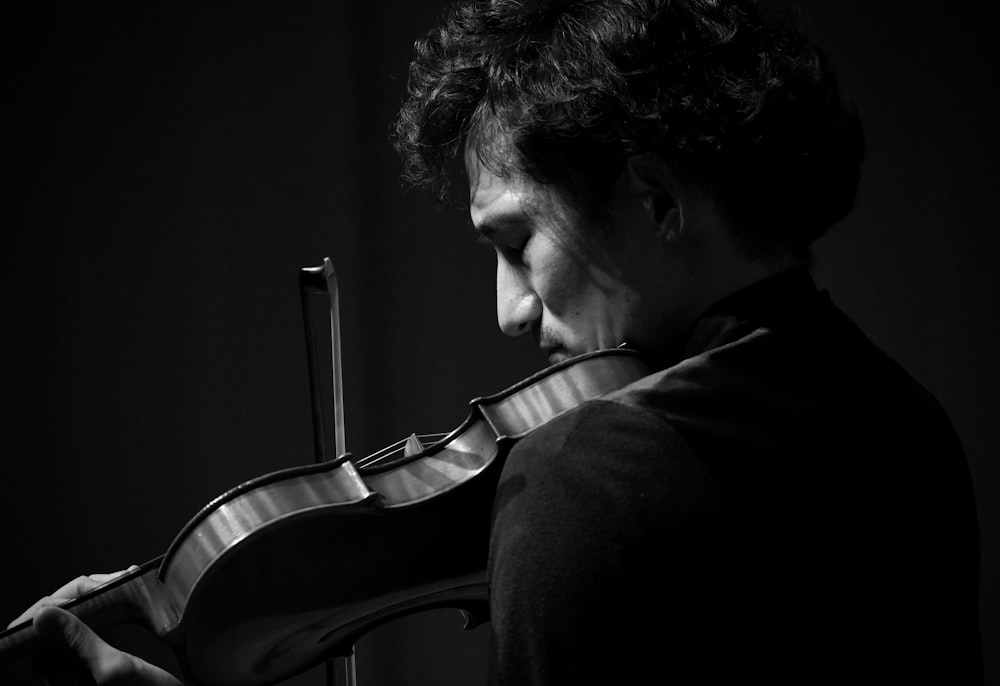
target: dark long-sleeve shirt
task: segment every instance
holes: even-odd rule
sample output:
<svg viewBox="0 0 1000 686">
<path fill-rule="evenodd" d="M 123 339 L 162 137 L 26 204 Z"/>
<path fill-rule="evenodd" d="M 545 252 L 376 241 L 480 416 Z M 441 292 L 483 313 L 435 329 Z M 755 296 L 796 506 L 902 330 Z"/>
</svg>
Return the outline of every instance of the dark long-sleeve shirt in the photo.
<svg viewBox="0 0 1000 686">
<path fill-rule="evenodd" d="M 600 400 L 588 402 L 522 439 L 507 456 L 495 502 L 489 569 L 493 631 L 491 680 L 498 684 L 641 683 L 742 683 L 754 677 L 765 683 L 980 683 L 982 679 L 977 615 L 978 535 L 970 478 L 959 441 L 938 402 L 861 333 L 815 286 L 804 269 L 763 281 L 720 302 L 697 322 L 662 370 Z"/>
</svg>

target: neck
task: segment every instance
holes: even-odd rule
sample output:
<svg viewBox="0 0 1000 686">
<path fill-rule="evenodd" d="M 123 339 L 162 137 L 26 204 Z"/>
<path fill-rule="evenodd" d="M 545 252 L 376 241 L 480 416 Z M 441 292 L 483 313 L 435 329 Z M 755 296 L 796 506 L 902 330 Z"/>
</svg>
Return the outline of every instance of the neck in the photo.
<svg viewBox="0 0 1000 686">
<path fill-rule="evenodd" d="M 700 313 L 720 300 L 753 284 L 778 274 L 804 265 L 803 261 L 794 257 L 790 252 L 765 258 L 751 259 L 738 257 L 730 260 L 721 260 L 707 269 L 703 282 L 704 288 Z"/>
<path fill-rule="evenodd" d="M 752 258 L 733 240 L 730 232 L 720 232 L 705 238 L 682 258 L 683 262 L 675 273 L 679 275 L 675 291 L 683 300 L 683 305 L 677 309 L 682 315 L 673 322 L 675 336 L 683 335 L 710 307 L 730 295 L 762 280 L 805 264 L 789 250 L 776 251 L 764 257 Z"/>
</svg>

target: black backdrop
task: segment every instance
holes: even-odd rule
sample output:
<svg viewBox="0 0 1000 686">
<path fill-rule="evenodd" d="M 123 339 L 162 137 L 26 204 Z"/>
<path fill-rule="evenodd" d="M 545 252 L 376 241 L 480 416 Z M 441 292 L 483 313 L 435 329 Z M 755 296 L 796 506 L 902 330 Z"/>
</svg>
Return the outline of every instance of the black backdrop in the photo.
<svg viewBox="0 0 1000 686">
<path fill-rule="evenodd" d="M 115 569 L 159 555 L 183 523 L 209 499 L 245 478 L 312 460 L 311 427 L 296 270 L 331 256 L 341 284 L 348 448 L 362 454 L 414 431 L 450 430 L 464 417 L 468 398 L 500 389 L 541 364 L 527 339 L 510 343 L 495 330 L 491 254 L 474 245 L 464 213 L 442 211 L 419 193 L 403 191 L 386 133 L 401 96 L 412 40 L 438 15 L 443 1 L 370 0 L 359 3 L 296 0 L 284 3 L 144 3 L 22 10 L 9 20 L 8 81 L 12 170 L 6 239 L 8 368 L 5 460 L 0 501 L 5 549 L 0 571 L 0 615 L 10 617 L 75 574 Z M 996 18 L 990 2 L 967 3 L 962 14 L 938 15 L 922 3 L 804 2 L 804 14 L 815 37 L 828 48 L 865 121 L 870 150 L 858 210 L 818 246 L 817 278 L 872 336 L 940 397 L 966 444 L 977 491 L 983 537 L 982 623 L 989 675 L 1000 677 L 996 651 L 1000 632 L 997 432 L 998 330 L 997 115 L 985 93 L 996 86 L 994 57 L 987 43 Z M 457 613 L 442 611 L 389 624 L 359 646 L 359 669 L 367 684 L 481 683 L 484 671 L 485 629 L 462 633 Z M 124 643 L 170 665 L 170 658 L 139 635 L 125 634 Z M 305 685 L 322 682 L 316 671 L 295 680 Z"/>
</svg>

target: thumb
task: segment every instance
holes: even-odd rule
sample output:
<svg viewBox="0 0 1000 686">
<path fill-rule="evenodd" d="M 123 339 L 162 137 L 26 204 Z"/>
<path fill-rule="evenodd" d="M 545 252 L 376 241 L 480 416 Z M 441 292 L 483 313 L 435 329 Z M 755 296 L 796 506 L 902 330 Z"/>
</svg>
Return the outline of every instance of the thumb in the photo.
<svg viewBox="0 0 1000 686">
<path fill-rule="evenodd" d="M 59 652 L 72 654 L 85 671 L 89 672 L 97 683 L 101 683 L 109 677 L 115 677 L 128 670 L 130 663 L 129 656 L 117 650 L 105 642 L 89 627 L 73 614 L 56 606 L 48 606 L 39 611 L 33 621 L 33 625 L 38 634 Z"/>
<path fill-rule="evenodd" d="M 90 674 L 93 683 L 120 686 L 180 686 L 181 682 L 168 672 L 113 647 L 100 638 L 91 628 L 73 614 L 57 606 L 47 606 L 38 612 L 33 621 L 33 625 L 38 634 L 59 652 L 73 654 L 77 664 Z M 52 683 L 61 684 L 78 683 L 78 676 L 72 679 L 65 677 L 69 672 L 63 669 L 58 678 L 49 678 Z"/>
<path fill-rule="evenodd" d="M 96 666 L 108 653 L 117 652 L 106 643 L 89 627 L 72 613 L 55 606 L 49 606 L 40 610 L 34 619 L 33 625 L 37 633 L 52 644 L 66 648 L 74 653 L 89 667 Z"/>
</svg>

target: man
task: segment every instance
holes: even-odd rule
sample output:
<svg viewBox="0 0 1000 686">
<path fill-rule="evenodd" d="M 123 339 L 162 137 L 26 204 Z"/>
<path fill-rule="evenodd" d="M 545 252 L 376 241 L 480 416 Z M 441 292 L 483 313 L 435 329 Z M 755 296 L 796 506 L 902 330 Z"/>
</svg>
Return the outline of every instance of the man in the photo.
<svg viewBox="0 0 1000 686">
<path fill-rule="evenodd" d="M 842 103 L 835 80 L 819 49 L 747 0 L 595 0 L 576 2 L 463 1 L 418 44 L 395 137 L 410 179 L 447 198 L 454 166 L 465 166 L 473 225 L 497 253 L 497 314 L 504 334 L 533 333 L 551 362 L 622 343 L 645 353 L 656 373 L 600 400 L 589 402 L 522 439 L 508 454 L 496 498 L 488 564 L 492 623 L 491 680 L 500 684 L 599 682 L 727 683 L 757 678 L 772 683 L 981 682 L 976 606 L 978 539 L 969 478 L 958 439 L 934 399 L 868 341 L 813 283 L 808 270 L 811 244 L 851 209 L 864 145 L 857 119 Z M 108 665 L 140 683 L 172 683 L 172 677 L 107 647 L 65 613 L 48 609 L 36 615 L 38 631 L 75 647 L 96 675 Z"/>
<path fill-rule="evenodd" d="M 490 560 L 494 677 L 500 683 L 628 682 L 651 673 L 662 683 L 802 682 L 973 682 L 980 679 L 975 599 L 978 563 L 975 512 L 963 453 L 943 412 L 924 390 L 872 345 L 814 286 L 808 272 L 810 245 L 853 206 L 863 146 L 858 119 L 842 103 L 834 77 L 820 51 L 749 1 L 465 2 L 419 44 L 396 134 L 412 180 L 446 192 L 449 162 L 464 152 L 473 224 L 497 251 L 497 310 L 501 329 L 510 335 L 532 331 L 552 360 L 625 343 L 645 353 L 660 372 L 537 430 L 511 450 L 496 498 Z"/>
</svg>

